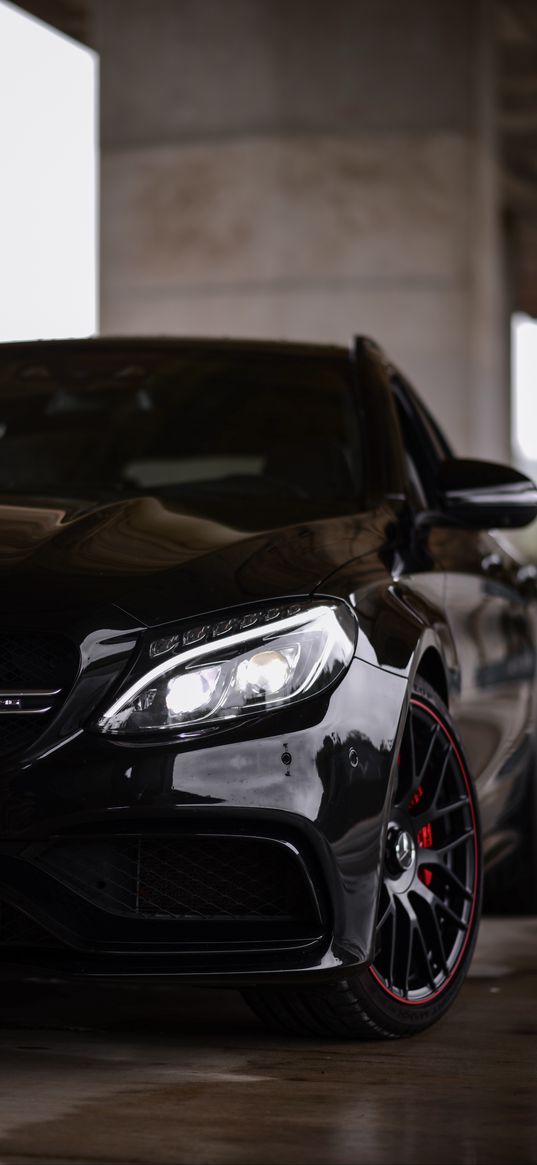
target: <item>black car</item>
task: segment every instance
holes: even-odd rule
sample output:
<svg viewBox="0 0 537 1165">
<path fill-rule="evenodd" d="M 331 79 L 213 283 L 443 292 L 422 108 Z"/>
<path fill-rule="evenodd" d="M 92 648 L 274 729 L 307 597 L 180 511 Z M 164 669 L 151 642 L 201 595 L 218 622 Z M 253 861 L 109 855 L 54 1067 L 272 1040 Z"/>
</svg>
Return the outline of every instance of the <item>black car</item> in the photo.
<svg viewBox="0 0 537 1165">
<path fill-rule="evenodd" d="M 537 516 L 537 490 L 513 469 L 457 458 L 408 383 L 371 340 L 359 339 L 350 350 L 328 346 L 217 341 L 99 340 L 4 344 L 0 349 L 0 549 L 2 616 L 0 635 L 0 943 L 3 965 L 62 975 L 167 976 L 241 988 L 259 1016 L 296 1032 L 341 1037 L 393 1037 L 423 1030 L 447 1011 L 465 978 L 476 939 L 484 868 L 507 898 L 535 894 L 529 847 L 533 840 L 536 628 L 535 575 L 490 528 L 523 526 Z"/>
</svg>

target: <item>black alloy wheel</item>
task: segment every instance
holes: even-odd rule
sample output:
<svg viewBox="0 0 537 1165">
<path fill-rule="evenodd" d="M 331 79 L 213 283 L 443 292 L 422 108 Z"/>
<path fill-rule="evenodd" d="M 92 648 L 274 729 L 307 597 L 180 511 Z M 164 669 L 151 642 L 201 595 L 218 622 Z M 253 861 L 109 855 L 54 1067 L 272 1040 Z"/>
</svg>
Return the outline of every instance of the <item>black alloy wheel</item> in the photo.
<svg viewBox="0 0 537 1165">
<path fill-rule="evenodd" d="M 371 965 L 340 981 L 294 989 L 259 989 L 244 993 L 251 1006 L 263 1021 L 295 1033 L 340 1038 L 395 1038 L 414 1034 L 432 1025 L 449 1010 L 466 976 L 476 942 L 481 905 L 482 871 L 480 827 L 475 791 L 447 708 L 430 686 L 418 679 L 412 692 L 399 756 L 388 826 L 377 917 L 375 951 Z"/>
<path fill-rule="evenodd" d="M 444 991 L 455 974 L 470 939 L 477 904 L 479 880 L 478 827 L 469 776 L 451 729 L 431 704 L 416 693 L 411 700 L 401 751 L 398 760 L 398 779 L 387 835 L 386 853 L 377 924 L 377 952 L 370 972 L 389 997 L 409 1005 L 428 1004 Z"/>
</svg>

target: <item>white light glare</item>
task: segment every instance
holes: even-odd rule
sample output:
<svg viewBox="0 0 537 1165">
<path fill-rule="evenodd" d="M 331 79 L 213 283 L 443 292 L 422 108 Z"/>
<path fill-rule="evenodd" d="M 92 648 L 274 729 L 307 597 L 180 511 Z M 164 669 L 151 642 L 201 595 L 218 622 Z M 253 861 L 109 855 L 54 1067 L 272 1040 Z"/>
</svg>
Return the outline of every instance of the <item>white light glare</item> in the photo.
<svg viewBox="0 0 537 1165">
<path fill-rule="evenodd" d="M 531 461 L 537 461 L 537 322 L 524 314 L 518 314 L 513 317 L 512 327 L 513 375 L 514 434 L 515 445 L 525 458 Z"/>
<path fill-rule="evenodd" d="M 169 711 L 174 715 L 186 715 L 202 709 L 210 703 L 214 691 L 222 668 L 218 666 L 197 671 L 187 672 L 170 680 L 167 685 L 166 704 Z"/>
<path fill-rule="evenodd" d="M 96 302 L 97 58 L 93 52 L 9 4 L 0 0 L 0 148 L 1 166 L 0 203 L 0 341 L 87 336 L 96 330 Z"/>
<path fill-rule="evenodd" d="M 295 658 L 290 661 L 288 657 L 291 653 L 274 650 L 261 651 L 242 661 L 237 668 L 237 686 L 242 694 L 263 694 L 273 695 L 283 689 L 289 678 L 299 650 L 295 649 L 294 654 Z"/>
</svg>

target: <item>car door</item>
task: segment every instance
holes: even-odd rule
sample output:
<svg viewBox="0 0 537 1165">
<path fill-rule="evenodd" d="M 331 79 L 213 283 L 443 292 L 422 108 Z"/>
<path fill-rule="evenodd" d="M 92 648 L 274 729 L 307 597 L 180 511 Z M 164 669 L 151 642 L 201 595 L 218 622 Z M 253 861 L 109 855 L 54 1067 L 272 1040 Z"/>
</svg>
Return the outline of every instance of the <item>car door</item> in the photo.
<svg viewBox="0 0 537 1165">
<path fill-rule="evenodd" d="M 522 585 L 520 566 L 506 539 L 484 530 L 472 530 L 436 525 L 429 546 L 437 569 L 443 572 L 445 612 L 454 647 L 450 689 L 450 710 L 461 737 L 479 793 L 486 855 L 491 861 L 514 844 L 508 827 L 512 809 L 520 797 L 533 757 L 536 659 L 535 655 L 534 612 Z M 402 377 L 395 376 L 393 386 L 407 445 L 431 512 L 436 508 L 435 483 L 439 461 L 454 455 L 438 426 Z"/>
</svg>

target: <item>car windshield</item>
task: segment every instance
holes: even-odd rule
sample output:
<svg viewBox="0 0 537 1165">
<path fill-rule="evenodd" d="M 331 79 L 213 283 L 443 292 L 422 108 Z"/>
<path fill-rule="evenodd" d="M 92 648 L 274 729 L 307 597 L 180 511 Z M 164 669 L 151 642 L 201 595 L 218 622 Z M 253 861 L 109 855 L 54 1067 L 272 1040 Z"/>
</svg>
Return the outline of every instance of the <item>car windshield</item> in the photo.
<svg viewBox="0 0 537 1165">
<path fill-rule="evenodd" d="M 0 492 L 74 497 L 113 494 L 148 494 L 192 502 L 232 498 L 259 505 L 267 498 L 318 515 L 358 508 L 363 476 L 359 419 L 349 363 L 344 357 L 224 348 L 109 349 L 40 349 L 39 353 L 0 353 Z"/>
</svg>

